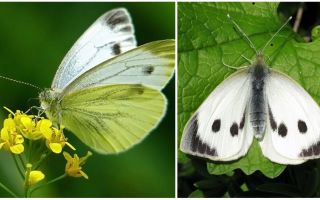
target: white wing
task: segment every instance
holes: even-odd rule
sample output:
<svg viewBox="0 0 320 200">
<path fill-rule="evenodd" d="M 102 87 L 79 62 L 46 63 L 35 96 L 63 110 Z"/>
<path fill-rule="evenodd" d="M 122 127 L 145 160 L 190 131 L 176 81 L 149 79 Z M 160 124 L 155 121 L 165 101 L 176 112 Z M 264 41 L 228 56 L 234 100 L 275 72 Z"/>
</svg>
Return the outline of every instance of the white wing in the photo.
<svg viewBox="0 0 320 200">
<path fill-rule="evenodd" d="M 159 90 L 165 86 L 172 76 L 174 71 L 175 57 L 175 40 L 163 40 L 148 43 L 126 52 L 98 65 L 81 75 L 63 90 L 64 94 L 67 94 L 84 88 L 91 87 L 101 86 L 109 84 L 139 84 L 146 85 Z"/>
<path fill-rule="evenodd" d="M 134 34 L 134 29 L 129 15 L 126 9 L 121 8 L 109 11 L 96 20 L 75 43 L 64 58 L 57 71 L 51 87 L 57 89 L 63 89 L 73 80 L 82 73 L 104 61 L 124 52 L 136 47 L 136 42 Z"/>
<path fill-rule="evenodd" d="M 250 122 L 248 112 L 248 100 L 250 96 L 251 87 L 250 86 L 250 76 L 247 69 L 237 72 L 233 75 L 222 82 L 207 98 L 187 123 L 184 130 L 181 142 L 180 148 L 183 152 L 201 157 L 208 158 L 212 160 L 227 161 L 236 159 L 246 154 L 253 140 L 253 130 Z"/>
<path fill-rule="evenodd" d="M 285 164 L 299 164 L 309 159 L 320 158 L 320 110 L 318 105 L 306 91 L 296 82 L 285 75 L 272 69 L 271 73 L 266 82 L 266 93 L 268 105 L 268 117 L 266 133 L 264 140 L 260 144 L 264 155 L 274 162 Z"/>
</svg>

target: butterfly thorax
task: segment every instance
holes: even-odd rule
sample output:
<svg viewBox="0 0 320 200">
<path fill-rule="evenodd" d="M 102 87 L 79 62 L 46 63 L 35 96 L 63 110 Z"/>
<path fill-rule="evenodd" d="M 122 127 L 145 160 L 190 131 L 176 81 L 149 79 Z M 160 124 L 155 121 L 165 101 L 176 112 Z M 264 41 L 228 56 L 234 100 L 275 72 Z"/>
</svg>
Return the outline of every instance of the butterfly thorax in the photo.
<svg viewBox="0 0 320 200">
<path fill-rule="evenodd" d="M 255 136 L 258 140 L 262 140 L 265 132 L 266 127 L 267 107 L 266 97 L 265 90 L 265 82 L 268 75 L 270 73 L 269 70 L 264 62 L 262 54 L 258 53 L 257 56 L 256 60 L 252 65 L 249 71 L 251 75 L 251 93 L 251 97 L 249 105 L 250 121 L 252 124 L 254 131 Z"/>
<path fill-rule="evenodd" d="M 39 96 L 41 106 L 44 110 L 48 118 L 54 122 L 54 123 L 58 123 L 59 121 L 59 113 L 57 113 L 61 110 L 60 107 L 60 92 L 52 89 L 46 89 L 40 93 Z"/>
</svg>

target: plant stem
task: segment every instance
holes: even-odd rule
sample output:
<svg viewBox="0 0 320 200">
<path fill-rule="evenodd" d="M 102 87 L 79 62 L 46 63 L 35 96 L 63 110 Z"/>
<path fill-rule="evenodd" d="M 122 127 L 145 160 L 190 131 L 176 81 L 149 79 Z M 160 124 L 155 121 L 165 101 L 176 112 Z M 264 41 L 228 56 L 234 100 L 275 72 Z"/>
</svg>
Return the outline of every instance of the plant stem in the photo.
<svg viewBox="0 0 320 200">
<path fill-rule="evenodd" d="M 32 148 L 32 144 L 33 144 L 32 140 L 29 140 L 29 146 L 27 158 L 27 163 L 30 163 Z"/>
<path fill-rule="evenodd" d="M 13 154 L 11 154 L 15 163 L 16 166 L 19 172 L 19 174 L 20 174 L 22 179 L 26 178 L 25 177 L 20 165 L 19 164 L 15 155 Z"/>
<path fill-rule="evenodd" d="M 34 164 L 34 168 L 35 170 L 39 168 L 41 163 L 52 153 L 50 152 L 47 153 L 43 156 L 41 156 L 39 161 L 38 161 Z"/>
<path fill-rule="evenodd" d="M 31 189 L 29 193 L 28 197 L 30 197 L 32 193 L 40 188 L 53 183 L 58 181 L 66 177 L 67 176 L 65 173 L 61 175 L 60 176 L 55 178 L 56 179 L 52 179 L 52 180 L 47 182 L 43 184 L 38 185 Z"/>
<path fill-rule="evenodd" d="M 18 195 L 17 195 L 8 188 L 3 184 L 0 182 L 0 187 L 2 188 L 11 195 L 16 198 L 18 198 Z"/>
<path fill-rule="evenodd" d="M 26 166 L 25 162 L 22 157 L 20 153 L 18 156 L 20 160 L 21 164 L 23 168 L 23 170 L 26 170 Z"/>
</svg>

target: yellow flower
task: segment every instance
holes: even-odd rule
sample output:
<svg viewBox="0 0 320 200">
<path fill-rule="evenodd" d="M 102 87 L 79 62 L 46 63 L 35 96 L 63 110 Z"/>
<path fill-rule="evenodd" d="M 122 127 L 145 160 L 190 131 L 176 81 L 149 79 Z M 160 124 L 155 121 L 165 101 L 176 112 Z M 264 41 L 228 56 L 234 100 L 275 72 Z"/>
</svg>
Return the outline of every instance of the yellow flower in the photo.
<svg viewBox="0 0 320 200">
<path fill-rule="evenodd" d="M 10 112 L 9 117 L 10 119 L 13 114 L 13 119 L 17 129 L 18 133 L 23 135 L 24 137 L 29 139 L 32 140 L 37 140 L 43 137 L 43 136 L 39 130 L 36 126 L 37 122 L 36 124 L 35 116 L 33 115 L 27 115 L 19 110 L 16 111 L 16 113 L 14 113 L 9 109 L 5 107 L 5 109 L 9 111 Z"/>
<path fill-rule="evenodd" d="M 29 162 L 27 165 L 26 178 L 27 179 L 25 183 L 27 187 L 31 187 L 30 186 L 35 184 L 44 179 L 45 177 L 45 176 L 41 171 L 37 170 L 35 170 L 31 171 L 32 166 Z"/>
<path fill-rule="evenodd" d="M 73 158 L 69 153 L 65 152 L 62 153 L 67 161 L 65 169 L 65 171 L 68 176 L 75 177 L 83 177 L 87 179 L 89 179 L 88 178 L 87 174 L 82 171 L 82 167 L 85 163 L 89 156 L 93 155 L 92 154 L 89 150 L 87 154 L 87 155 L 83 157 L 79 158 L 77 154 L 76 155 L 75 153 Z"/>
<path fill-rule="evenodd" d="M 8 118 L 4 120 L 4 126 L 1 130 L 0 137 L 0 149 L 3 148 L 8 151 L 10 151 L 15 154 L 20 154 L 24 151 L 24 147 L 23 145 L 24 139 L 22 135 L 18 134 L 16 125 L 13 119 L 12 118 Z"/>
<path fill-rule="evenodd" d="M 22 116 L 20 119 L 20 130 L 21 132 L 24 136 L 25 137 L 31 140 L 37 140 L 42 138 L 43 136 L 43 135 L 39 129 L 39 127 L 37 123 L 36 123 L 34 119 L 33 119 L 29 116 Z"/>
<path fill-rule="evenodd" d="M 31 171 L 29 176 L 29 180 L 28 184 L 31 185 L 32 185 L 44 179 L 45 177 L 45 176 L 42 172 L 38 170 L 33 170 L 35 171 Z"/>
<path fill-rule="evenodd" d="M 58 154 L 61 153 L 64 146 L 65 145 L 69 146 L 72 150 L 76 150 L 75 149 L 70 143 L 68 143 L 62 132 L 63 128 L 64 127 L 60 127 L 60 130 L 54 127 L 52 127 L 52 123 L 51 121 L 46 119 L 43 119 L 38 122 L 39 128 L 39 129 L 43 135 L 46 139 L 46 143 L 49 149 L 51 149 L 51 151 Z"/>
</svg>

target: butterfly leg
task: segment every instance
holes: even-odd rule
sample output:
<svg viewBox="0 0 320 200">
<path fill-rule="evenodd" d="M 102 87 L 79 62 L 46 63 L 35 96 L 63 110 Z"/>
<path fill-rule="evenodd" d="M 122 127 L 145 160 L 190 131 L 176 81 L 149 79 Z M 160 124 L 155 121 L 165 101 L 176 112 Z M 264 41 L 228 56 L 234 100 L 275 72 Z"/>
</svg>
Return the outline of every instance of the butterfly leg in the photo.
<svg viewBox="0 0 320 200">
<path fill-rule="evenodd" d="M 43 110 L 41 107 L 36 106 L 32 106 L 26 111 L 24 112 L 27 113 L 34 109 L 38 111 L 38 115 L 39 113 L 39 112 Z"/>
</svg>

